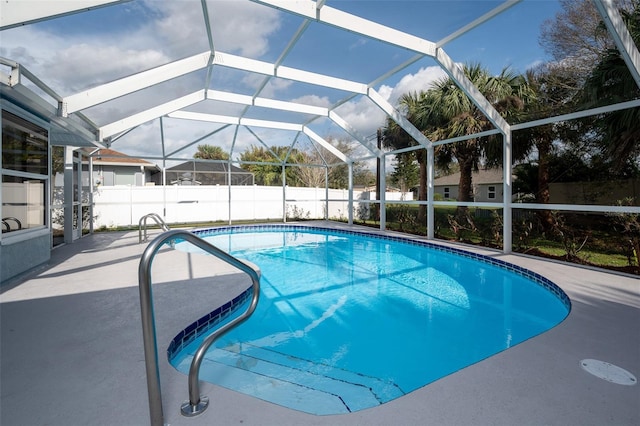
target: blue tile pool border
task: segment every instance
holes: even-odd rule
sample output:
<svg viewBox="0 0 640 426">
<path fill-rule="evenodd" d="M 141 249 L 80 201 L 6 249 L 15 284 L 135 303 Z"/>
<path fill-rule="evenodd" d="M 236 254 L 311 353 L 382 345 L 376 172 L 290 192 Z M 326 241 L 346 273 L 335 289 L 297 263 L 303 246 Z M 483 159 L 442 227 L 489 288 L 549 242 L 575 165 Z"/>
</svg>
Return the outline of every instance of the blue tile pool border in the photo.
<svg viewBox="0 0 640 426">
<path fill-rule="evenodd" d="M 460 256 L 492 265 L 529 279 L 555 295 L 564 305 L 569 313 L 571 309 L 571 301 L 564 291 L 553 282 L 539 274 L 514 264 L 488 256 L 460 249 L 414 239 L 409 236 L 405 237 L 381 234 L 370 232 L 339 229 L 315 226 L 270 224 L 272 225 L 242 225 L 200 229 L 191 232 L 202 238 L 218 234 L 236 234 L 250 232 L 284 231 L 307 232 L 329 232 L 333 234 L 363 236 L 428 248 Z M 225 304 L 194 322 L 175 336 L 167 350 L 168 359 L 171 359 L 198 336 L 206 332 L 226 318 L 250 298 L 253 289 L 249 287 L 246 291 Z"/>
<path fill-rule="evenodd" d="M 254 289 L 250 287 L 230 301 L 208 313 L 178 333 L 172 340 L 167 349 L 167 356 L 170 361 L 190 343 L 198 337 L 206 333 L 225 319 L 251 298 Z"/>
</svg>

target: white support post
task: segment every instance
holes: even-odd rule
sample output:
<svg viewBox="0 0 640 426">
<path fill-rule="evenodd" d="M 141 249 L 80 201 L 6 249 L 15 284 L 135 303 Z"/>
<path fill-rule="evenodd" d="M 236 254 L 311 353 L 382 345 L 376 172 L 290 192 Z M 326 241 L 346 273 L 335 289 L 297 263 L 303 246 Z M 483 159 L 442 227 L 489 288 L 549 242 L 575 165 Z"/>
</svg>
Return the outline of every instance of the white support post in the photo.
<svg viewBox="0 0 640 426">
<path fill-rule="evenodd" d="M 281 170 L 282 178 L 282 189 L 283 191 L 282 196 L 283 218 L 283 222 L 285 223 L 287 222 L 286 199 L 286 167 L 284 163 L 282 163 L 282 172 Z"/>
<path fill-rule="evenodd" d="M 64 151 L 64 200 L 63 204 L 64 218 L 64 243 L 73 243 L 73 221 L 74 199 L 74 188 L 73 175 L 74 161 L 73 157 L 74 147 L 70 146 L 65 146 Z"/>
<path fill-rule="evenodd" d="M 348 166 L 348 224 L 353 226 L 353 163 L 349 161 Z"/>
<path fill-rule="evenodd" d="M 76 227 L 74 235 L 74 240 L 82 238 L 83 234 L 83 182 L 82 177 L 83 168 L 82 164 L 83 156 L 83 152 L 79 150 L 78 156 L 74 158 L 74 165 L 76 172 L 75 180 L 76 190 L 73 192 L 77 195 L 77 200 L 75 203 L 74 209 L 76 216 Z"/>
<path fill-rule="evenodd" d="M 380 193 L 378 197 L 380 202 L 379 206 L 380 218 L 380 230 L 386 230 L 386 172 L 385 174 L 386 166 L 386 156 L 381 154 L 380 159 Z"/>
<path fill-rule="evenodd" d="M 434 194 L 434 147 L 432 146 L 427 149 L 427 219 L 427 239 L 433 239 L 435 234 L 435 221 Z"/>
<path fill-rule="evenodd" d="M 231 168 L 232 166 L 231 161 L 231 157 L 230 155 L 227 164 L 227 169 L 228 167 L 227 173 L 228 195 L 228 213 L 229 215 L 228 220 L 228 224 L 232 226 L 232 210 L 231 212 L 232 198 L 231 177 L 232 177 Z"/>
<path fill-rule="evenodd" d="M 325 163 L 325 209 L 324 220 L 328 220 L 329 218 L 329 180 L 328 171 L 328 167 Z"/>
<path fill-rule="evenodd" d="M 167 193 L 166 172 L 166 160 L 163 159 L 162 164 L 162 170 L 163 200 L 163 220 L 167 221 Z"/>
<path fill-rule="evenodd" d="M 94 188 L 93 165 L 93 156 L 88 156 L 89 190 L 88 198 L 89 202 L 89 233 L 93 235 L 94 229 L 93 225 L 94 209 Z"/>
<path fill-rule="evenodd" d="M 511 205 L 512 201 L 512 133 L 509 129 L 504 135 L 503 152 L 503 228 L 503 251 L 506 255 L 512 252 L 512 209 Z"/>
<path fill-rule="evenodd" d="M 163 220 L 167 221 L 167 197 L 166 166 L 166 149 L 164 133 L 164 122 L 163 117 L 160 117 L 160 133 L 162 152 L 162 174 L 163 196 Z"/>
</svg>

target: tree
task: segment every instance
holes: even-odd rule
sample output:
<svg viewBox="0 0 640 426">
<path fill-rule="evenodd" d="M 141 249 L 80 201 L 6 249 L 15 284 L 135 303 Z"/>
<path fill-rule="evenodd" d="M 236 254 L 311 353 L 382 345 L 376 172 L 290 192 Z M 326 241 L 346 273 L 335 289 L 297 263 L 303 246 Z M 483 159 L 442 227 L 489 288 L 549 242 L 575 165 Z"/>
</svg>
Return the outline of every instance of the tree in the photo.
<svg viewBox="0 0 640 426">
<path fill-rule="evenodd" d="M 407 119 L 430 139 L 435 141 L 473 134 L 493 128 L 492 124 L 451 78 L 443 78 L 434 82 L 426 92 L 404 94 L 399 101 Z M 493 106 L 505 117 L 513 115 L 515 111 L 522 109 L 522 101 L 528 89 L 524 78 L 505 69 L 497 76 L 492 76 L 489 71 L 478 64 L 463 65 L 463 72 Z M 460 170 L 460 177 L 458 189 L 459 196 L 458 201 L 472 201 L 472 170 L 477 169 L 481 158 L 486 154 L 503 153 L 495 148 L 495 144 L 489 144 L 490 138 L 471 138 L 465 141 L 437 146 L 435 150 L 436 165 L 445 171 L 453 161 L 458 163 Z M 397 150 L 417 143 L 396 124 L 388 120 L 383 136 L 383 143 Z M 418 200 L 426 200 L 426 151 L 415 151 L 420 167 L 420 182 Z M 422 205 L 417 218 L 423 223 L 426 209 Z M 492 164 L 498 163 L 496 159 L 490 159 Z M 459 207 L 459 212 L 466 210 Z"/>
<path fill-rule="evenodd" d="M 198 145 L 197 150 L 193 157 L 196 159 L 219 160 L 229 160 L 230 157 L 228 153 L 224 151 L 221 147 L 217 146 L 208 145 L 207 143 L 202 145 Z"/>
<path fill-rule="evenodd" d="M 532 121 L 569 112 L 574 106 L 573 100 L 577 92 L 576 76 L 567 73 L 552 64 L 545 64 L 529 70 L 525 73 L 525 78 L 528 89 L 523 99 L 523 108 L 520 114 L 514 117 L 515 121 Z M 543 204 L 548 204 L 550 199 L 549 184 L 551 180 L 550 173 L 550 164 L 554 151 L 554 142 L 560 139 L 570 139 L 575 137 L 571 132 L 571 127 L 562 122 L 532 127 L 513 132 L 513 158 L 517 161 L 530 156 L 533 152 L 537 152 L 537 180 L 534 193 L 536 203 Z M 550 230 L 553 225 L 553 218 L 549 210 L 540 210 L 538 214 L 545 230 Z"/>
<path fill-rule="evenodd" d="M 400 149 L 415 146 L 419 144 L 391 118 L 388 117 L 384 128 L 382 132 L 382 143 L 385 148 Z M 399 100 L 399 106 L 403 114 L 414 126 L 418 124 L 418 129 L 422 131 L 416 117 L 421 104 L 424 100 L 425 92 L 411 92 L 401 96 Z M 418 164 L 418 201 L 426 201 L 427 195 L 427 159 L 426 150 L 420 150 L 412 151 L 415 158 Z M 426 219 L 426 206 L 420 204 L 417 219 L 418 223 L 424 223 Z"/>
<path fill-rule="evenodd" d="M 416 187 L 419 183 L 419 169 L 414 152 L 408 152 L 406 153 L 398 154 L 396 157 L 396 165 L 390 177 L 390 182 L 400 188 L 401 192 L 406 192 Z"/>
<path fill-rule="evenodd" d="M 328 150 L 321 146 L 316 146 L 313 150 L 304 153 L 306 157 L 301 163 L 328 165 L 328 188 L 347 188 L 349 183 L 348 179 L 348 165 L 340 160 Z M 375 181 L 375 177 L 371 171 L 367 170 L 363 162 L 353 162 L 353 185 L 366 185 L 371 183 L 371 181 Z M 329 136 L 327 138 L 337 150 L 350 157 L 357 143 L 349 139 L 341 139 Z M 322 186 L 324 186 L 325 169 L 316 167 L 312 168 L 307 167 L 306 170 L 300 170 L 304 175 L 313 175 L 314 182 L 322 181 Z M 304 181 L 310 177 L 300 179 L 304 182 Z"/>
<path fill-rule="evenodd" d="M 285 167 L 285 163 L 294 164 L 300 162 L 300 152 L 287 146 L 273 146 L 269 148 L 259 147 L 253 145 L 239 155 L 242 162 L 248 162 L 253 164 L 241 164 L 242 168 L 253 173 L 255 178 L 255 184 L 260 185 L 271 186 L 282 185 L 282 171 L 284 166 L 286 175 L 286 181 L 288 185 L 297 186 L 299 182 L 294 167 Z"/>
<path fill-rule="evenodd" d="M 434 141 L 468 135 L 493 128 L 492 123 L 455 83 L 451 78 L 444 78 L 436 81 L 425 94 L 416 115 L 417 121 L 430 139 Z M 463 66 L 464 73 L 492 105 L 504 116 L 508 118 L 523 107 L 522 99 L 526 97 L 528 90 L 525 79 L 505 68 L 498 76 L 492 76 L 489 71 L 477 64 Z M 459 201 L 465 202 L 473 200 L 472 171 L 478 167 L 481 158 L 487 154 L 499 152 L 489 144 L 488 138 L 471 138 L 464 141 L 438 146 L 435 154 L 437 163 L 444 168 L 455 159 L 460 168 L 460 177 L 458 189 Z M 498 162 L 494 159 L 490 159 L 492 164 Z M 460 213 L 466 209 L 458 208 Z"/>
<path fill-rule="evenodd" d="M 566 73 L 575 77 L 579 87 L 584 81 L 594 65 L 608 49 L 615 48 L 613 42 L 606 29 L 601 23 L 601 17 L 594 5 L 592 0 L 560 0 L 562 9 L 555 17 L 544 22 L 541 28 L 541 34 L 539 40 L 540 44 L 554 59 L 556 67 Z M 620 8 L 628 11 L 633 9 L 633 3 L 637 0 L 616 0 L 616 5 Z"/>
<path fill-rule="evenodd" d="M 326 185 L 327 169 L 324 160 L 318 151 L 314 150 L 310 152 L 301 152 L 301 165 L 296 168 L 297 176 L 302 186 L 313 188 L 318 187 L 323 187 Z"/>
<path fill-rule="evenodd" d="M 360 163 L 354 163 L 354 172 L 353 181 L 354 185 L 359 185 L 365 187 L 373 186 L 376 182 L 376 175 L 372 170 L 365 167 Z"/>
<path fill-rule="evenodd" d="M 586 80 L 580 99 L 589 107 L 612 104 L 632 99 L 640 98 L 640 89 L 631 74 L 619 51 L 615 47 L 611 47 L 601 54 Z M 597 116 L 594 123 L 594 128 L 600 137 L 600 147 L 606 156 L 610 158 L 614 168 L 620 168 L 629 162 L 636 167 L 640 166 L 640 108 L 635 107 Z M 640 1 L 633 0 L 631 10 L 620 10 L 623 19 L 635 44 L 640 46 Z"/>
</svg>

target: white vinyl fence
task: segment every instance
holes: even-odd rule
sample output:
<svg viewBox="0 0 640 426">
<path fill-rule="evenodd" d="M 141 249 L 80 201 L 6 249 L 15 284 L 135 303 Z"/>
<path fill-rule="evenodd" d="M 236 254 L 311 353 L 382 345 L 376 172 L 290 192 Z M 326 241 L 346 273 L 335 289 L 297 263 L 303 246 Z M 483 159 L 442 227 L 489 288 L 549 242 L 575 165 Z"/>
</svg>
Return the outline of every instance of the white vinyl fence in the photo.
<svg viewBox="0 0 640 426">
<path fill-rule="evenodd" d="M 94 228 L 137 225 L 141 217 L 149 213 L 155 213 L 161 216 L 167 224 L 174 223 L 207 222 L 212 221 L 228 221 L 231 215 L 231 221 L 283 219 L 283 209 L 286 209 L 287 219 L 324 219 L 327 206 L 325 202 L 326 192 L 324 188 L 307 188 L 268 186 L 186 186 L 177 185 L 173 186 L 125 186 L 99 187 L 94 194 Z M 348 218 L 348 190 L 329 189 L 328 194 L 328 218 Z M 370 203 L 366 200 L 375 200 L 375 192 L 354 191 L 354 219 L 367 214 Z M 385 194 L 387 200 L 412 200 L 412 193 L 390 192 Z M 286 192 L 286 201 L 282 202 Z"/>
</svg>

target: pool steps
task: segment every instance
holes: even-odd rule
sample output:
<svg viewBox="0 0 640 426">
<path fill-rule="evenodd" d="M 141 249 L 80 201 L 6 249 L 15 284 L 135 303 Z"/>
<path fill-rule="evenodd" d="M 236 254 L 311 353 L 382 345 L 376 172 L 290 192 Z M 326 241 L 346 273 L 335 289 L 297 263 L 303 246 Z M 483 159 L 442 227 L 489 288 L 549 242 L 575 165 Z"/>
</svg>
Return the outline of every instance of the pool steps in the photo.
<svg viewBox="0 0 640 426">
<path fill-rule="evenodd" d="M 405 394 L 397 385 L 379 379 L 294 357 L 249 344 L 244 343 L 210 350 L 203 361 L 203 368 L 200 378 L 227 388 L 248 393 L 258 398 L 313 414 L 320 415 L 346 413 L 374 407 Z M 188 371 L 192 355 L 185 356 L 175 367 L 182 372 Z"/>
</svg>

